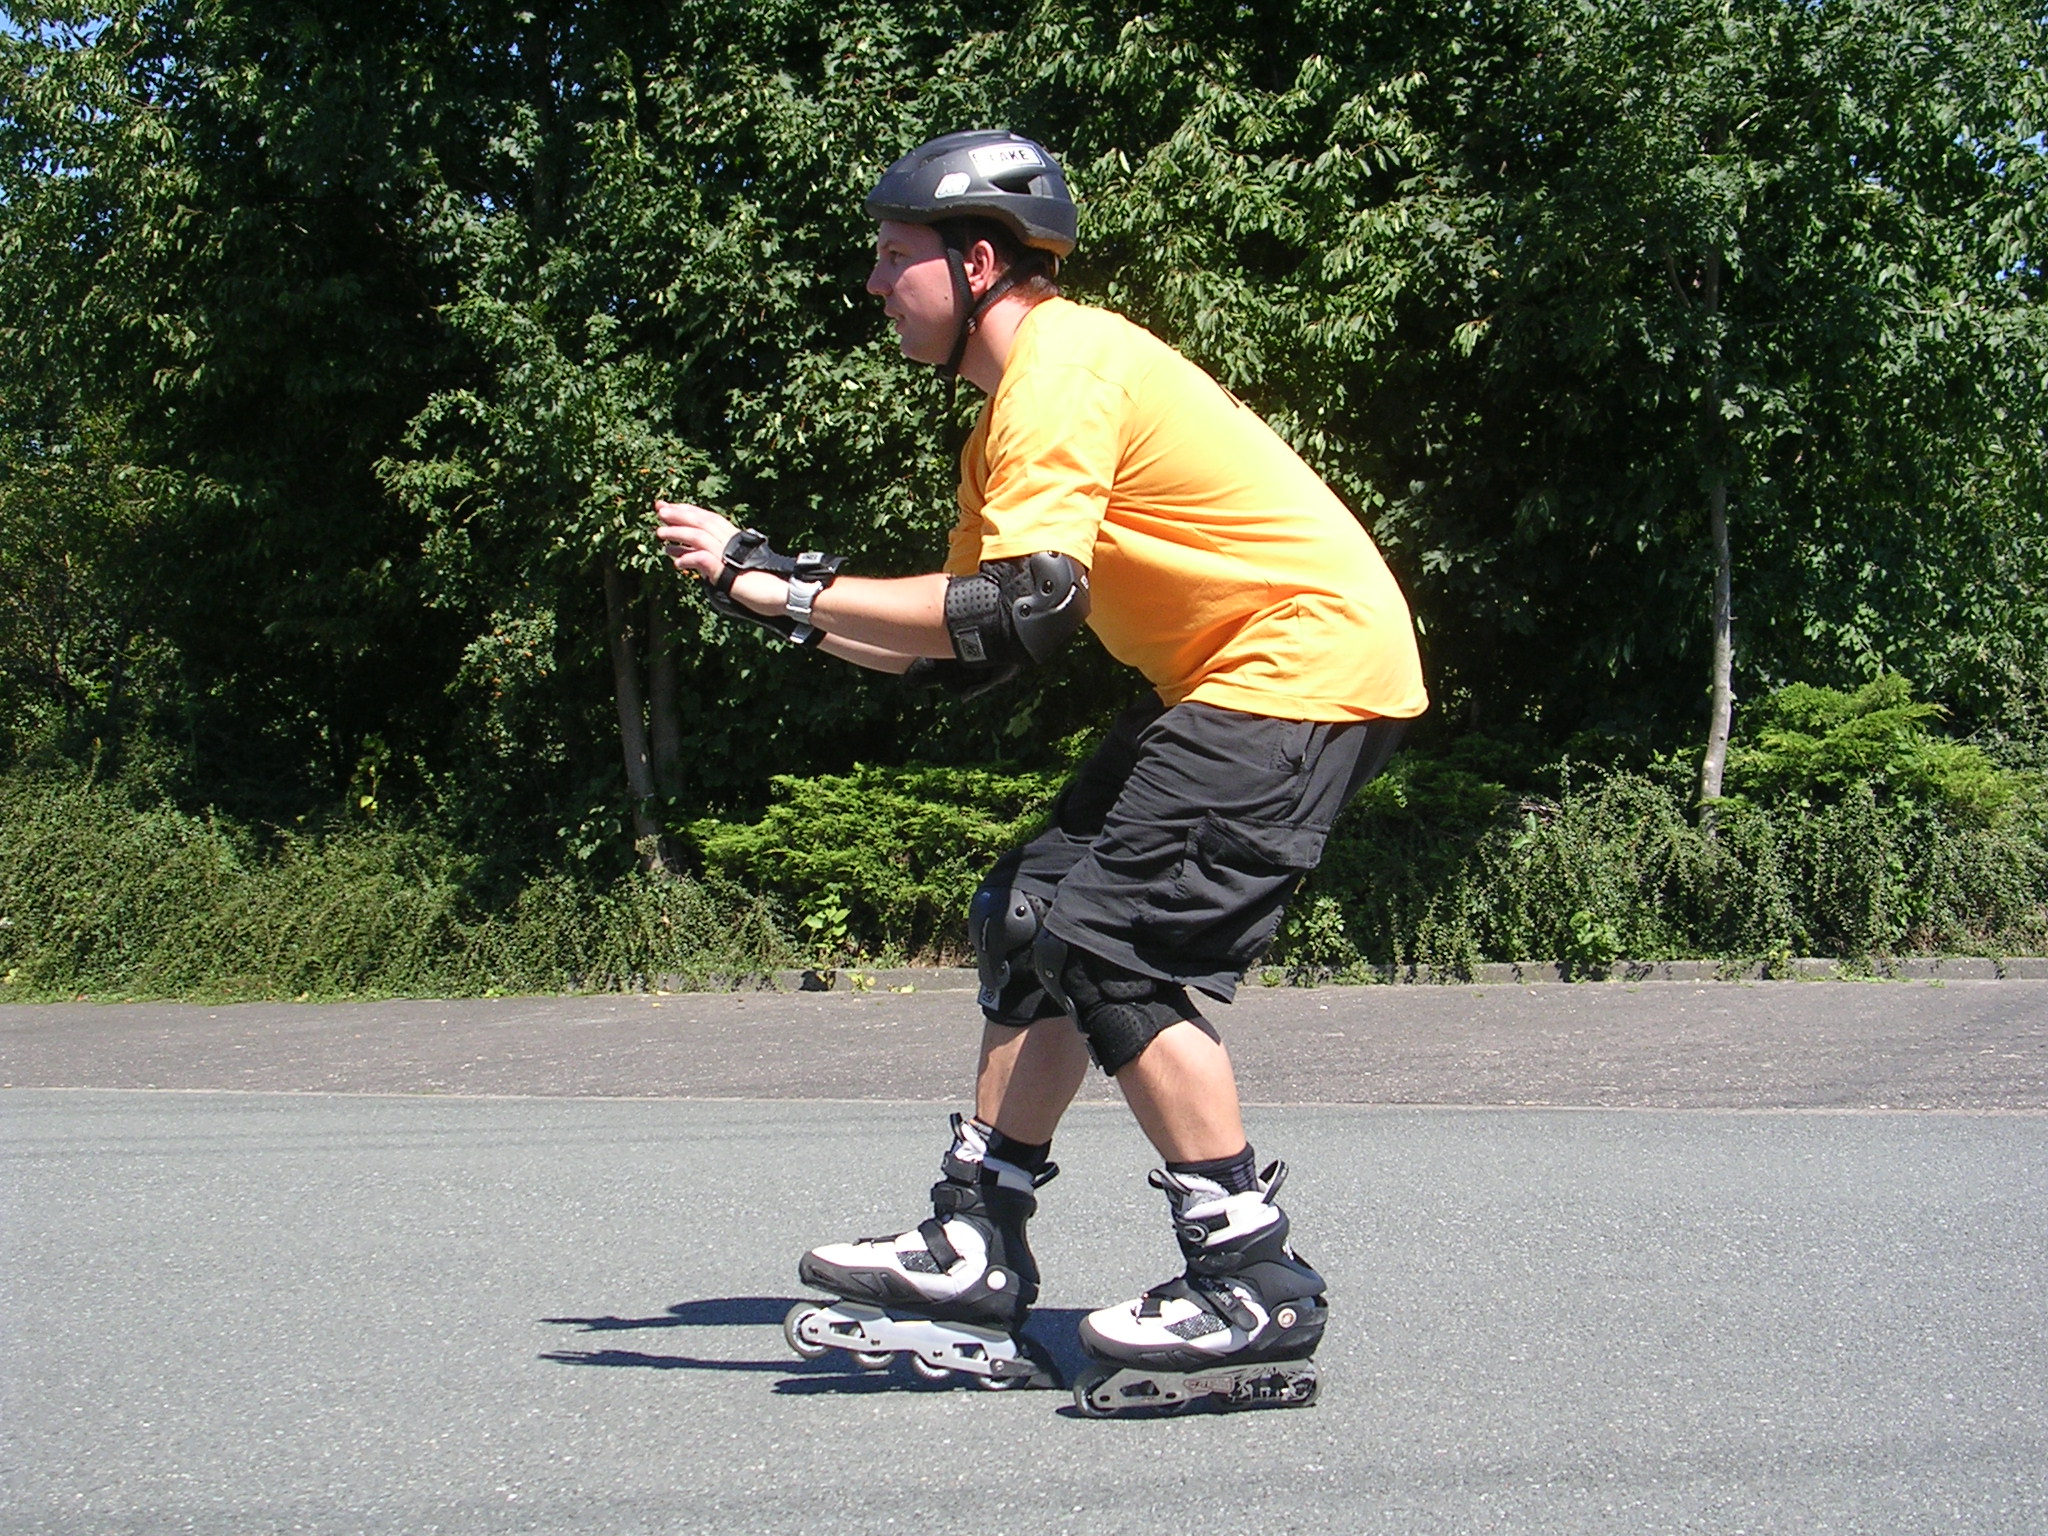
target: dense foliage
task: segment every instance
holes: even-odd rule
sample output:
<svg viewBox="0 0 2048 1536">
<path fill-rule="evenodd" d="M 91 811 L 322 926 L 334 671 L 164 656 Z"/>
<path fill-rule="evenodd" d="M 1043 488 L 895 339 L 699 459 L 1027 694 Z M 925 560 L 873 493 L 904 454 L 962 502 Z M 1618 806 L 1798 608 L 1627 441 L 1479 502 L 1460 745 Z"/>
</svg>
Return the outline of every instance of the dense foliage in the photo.
<svg viewBox="0 0 2048 1536">
<path fill-rule="evenodd" d="M 1759 702 L 1742 724 L 1752 744 L 1732 756 L 1729 797 L 1711 834 L 1687 814 L 1690 782 L 1685 762 L 1667 758 L 1634 769 L 1610 762 L 1536 764 L 1474 736 L 1439 758 L 1408 757 L 1363 792 L 1291 917 L 1277 958 L 1297 973 L 1465 975 L 1477 961 L 1552 958 L 1602 976 L 1612 961 L 1714 956 L 1775 965 L 1813 954 L 1857 961 L 1904 953 L 2030 954 L 2048 947 L 2048 777 L 1997 766 L 1980 750 L 1934 733 L 1935 707 L 1912 701 L 1903 682 L 1891 676 L 1852 694 L 1795 684 Z"/>
<path fill-rule="evenodd" d="M 751 825 L 702 820 L 689 830 L 708 868 L 780 900 L 816 960 L 831 965 L 854 955 L 967 959 L 965 911 L 982 874 L 1005 850 L 1032 832 L 1057 788 L 1056 775 L 928 767 L 893 769 L 858 766 L 848 775 L 774 779 L 775 801 Z"/>
<path fill-rule="evenodd" d="M 437 835 L 394 828 L 364 828 L 321 838 L 292 837 L 272 849 L 237 824 L 135 799 L 121 785 L 52 783 L 16 775 L 0 786 L 0 998 L 175 997 L 224 1001 L 378 995 L 450 996 L 730 984 L 787 962 L 788 948 L 765 907 L 749 895 L 683 878 L 629 874 L 600 889 L 560 874 L 532 880 L 502 911 L 479 910 L 473 896 L 474 862 Z"/>
<path fill-rule="evenodd" d="M 736 868 L 731 832 L 856 765 L 1007 763 L 1038 774 L 1132 686 L 1089 645 L 1000 696 L 939 703 L 733 630 L 656 569 L 645 532 L 651 496 L 681 491 L 871 572 L 929 568 L 951 509 L 935 388 L 901 362 L 869 299 L 860 194 L 889 159 L 935 130 L 1005 122 L 1064 156 L 1084 207 L 1071 290 L 1153 324 L 1261 409 L 1361 512 L 1413 596 L 1438 711 L 1417 736 L 1416 781 L 1498 748 L 1529 762 L 1685 763 L 1707 738 L 1716 563 L 1732 581 L 1735 695 L 1907 675 L 1998 763 L 2039 762 L 2048 730 L 2048 328 L 2042 323 L 2044 14 L 2038 0 L 1532 0 L 1497 6 L 882 0 L 424 0 L 28 0 L 0 32 L 0 759 L 47 787 L 86 772 L 162 787 L 165 815 L 249 826 L 272 853 L 318 831 L 410 826 L 449 850 L 465 913 L 505 912 L 536 878 L 598 891 L 640 859 Z M 1755 751 L 1792 761 L 1824 723 L 1752 712 L 1730 758 L 1721 836 L 1701 832 L 1679 766 L 1645 780 L 1708 861 L 1735 857 L 1783 799 L 1741 803 Z M 944 946 L 938 909 L 881 898 L 799 910 L 812 936 L 871 919 L 897 943 Z M 1330 873 L 1352 949 L 1379 964 L 1405 955 L 1353 876 Z M 1759 917 L 1734 945 L 1823 943 L 1827 929 Z M 1515 946 L 1445 915 L 1446 955 Z M 1885 943 L 1952 932 L 1893 903 Z M 1580 930 L 1647 944 L 1597 902 Z"/>
<path fill-rule="evenodd" d="M 1324 862 L 1293 909 L 1273 964 L 1294 977 L 1467 976 L 1480 961 L 1558 958 L 1601 975 L 1612 961 L 1714 956 L 1773 965 L 1813 954 L 1857 960 L 1917 951 L 2005 955 L 2048 949 L 2048 776 L 1998 767 L 1980 750 L 1937 733 L 1938 707 L 1913 700 L 1904 682 L 1893 675 L 1852 693 L 1794 684 L 1750 710 L 1717 829 L 1709 836 L 1689 814 L 1689 767 L 1671 757 L 1642 764 L 1540 761 L 1509 744 L 1470 734 L 1444 753 L 1404 755 L 1346 812 Z M 962 916 L 979 867 L 1049 804 L 1054 778 L 861 769 L 849 776 L 777 781 L 778 800 L 756 823 L 702 823 L 694 831 L 718 869 L 744 886 L 772 892 L 825 959 L 966 949 Z"/>
<path fill-rule="evenodd" d="M 707 879 L 630 873 L 602 889 L 557 874 L 533 881 L 500 911 L 478 903 L 475 860 L 429 829 L 358 827 L 322 837 L 291 836 L 275 851 L 221 817 L 189 817 L 121 786 L 0 781 L 0 998 L 166 995 L 218 999 L 716 984 L 787 966 L 967 961 L 965 904 L 987 859 L 1036 824 L 1056 791 L 1057 774 L 859 767 L 849 774 L 776 779 L 772 804 L 754 821 L 702 820 L 691 828 Z M 1613 962 L 1708 956 L 1775 971 L 1815 953 L 1858 964 L 1913 951 L 1999 955 L 2048 952 L 2048 776 L 2003 768 L 1932 730 L 1934 712 L 1890 678 L 1851 694 L 1797 684 L 1758 704 L 1730 770 L 1736 788 L 1710 837 L 1689 817 L 1687 765 L 1538 764 L 1507 744 L 1469 735 L 1447 754 L 1403 756 L 1348 812 L 1262 974 L 1270 980 L 1456 979 L 1486 960 L 1560 960 L 1577 975 L 1605 976 Z"/>
</svg>

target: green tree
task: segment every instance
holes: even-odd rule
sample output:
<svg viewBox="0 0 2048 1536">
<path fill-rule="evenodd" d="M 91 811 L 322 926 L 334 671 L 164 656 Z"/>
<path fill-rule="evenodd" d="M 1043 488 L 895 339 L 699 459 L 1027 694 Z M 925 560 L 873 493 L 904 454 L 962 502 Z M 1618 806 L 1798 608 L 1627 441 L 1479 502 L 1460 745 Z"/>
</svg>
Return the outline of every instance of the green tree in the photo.
<svg viewBox="0 0 2048 1536">
<path fill-rule="evenodd" d="M 603 589 L 614 704 L 637 843 L 653 853 L 660 822 L 686 823 L 712 804 L 759 797 L 772 768 L 899 755 L 935 717 L 989 722 L 997 705 L 934 709 L 905 696 L 899 685 L 794 654 L 698 606 L 652 554 L 649 507 L 655 495 L 691 495 L 768 529 L 786 547 L 833 547 L 884 573 L 930 567 L 952 513 L 935 385 L 902 364 L 860 289 L 872 239 L 859 200 L 888 160 L 943 125 L 993 111 L 976 93 L 1001 83 L 992 30 L 978 31 L 957 10 L 889 5 L 766 8 L 734 3 L 690 7 L 656 60 L 626 48 L 553 47 L 560 77 L 546 93 L 578 103 L 575 118 L 526 109 L 498 146 L 508 163 L 549 168 L 551 190 L 499 175 L 507 195 L 447 206 L 432 237 L 459 295 L 443 312 L 484 366 L 428 402 L 382 469 L 388 485 L 427 522 L 438 601 L 494 632 L 508 622 L 507 593 L 527 612 L 555 616 Z M 1103 702 L 1060 703 L 1102 664 L 1085 656 L 1036 681 L 1052 740 Z M 566 7 L 572 29 L 591 17 Z"/>
<path fill-rule="evenodd" d="M 2038 394 L 2048 353 L 2040 312 L 2042 20 L 2037 7 L 1860 0 L 1804 8 L 1757 0 L 1655 6 L 1573 1 L 1486 12 L 1299 4 L 1279 13 L 1187 4 L 1114 25 L 1067 20 L 1056 78 L 1082 80 L 1097 106 L 1076 133 L 1106 290 L 1184 341 L 1271 416 L 1368 516 L 1417 596 L 1438 695 L 1469 723 L 1502 730 L 1524 721 L 1553 742 L 1589 726 L 1654 740 L 1700 739 L 1699 676 L 1718 680 L 1704 732 L 1718 761 L 1732 692 L 1734 593 L 1745 605 L 1744 676 L 1760 686 L 1800 675 L 1853 681 L 1886 664 L 1912 666 L 1978 719 L 1997 715 L 2042 647 L 2044 456 Z"/>
<path fill-rule="evenodd" d="M 619 862 L 705 812 L 760 807 L 772 772 L 1053 750 L 1129 686 L 1085 647 L 998 699 L 933 704 L 728 628 L 656 570 L 643 531 L 653 493 L 692 493 L 794 544 L 840 548 L 882 573 L 928 565 L 952 510 L 934 389 L 899 359 L 866 299 L 861 192 L 896 152 L 961 122 L 1006 122 L 1046 141 L 1071 165 L 1084 207 L 1073 291 L 1126 308 L 1196 354 L 1302 449 L 1370 524 L 1414 595 L 1447 728 L 1522 734 L 1537 753 L 1595 729 L 1650 747 L 1703 739 L 1718 578 L 1733 682 L 1858 684 L 1883 667 L 1917 676 L 1964 724 L 2018 727 L 2048 692 L 2039 288 L 2042 16 L 2022 5 L 1883 0 L 1377 8 L 1350 0 L 903 4 L 338 4 L 333 0 L 41 0 L 0 41 L 0 391 L 7 709 L 80 745 L 137 721 L 180 747 L 191 794 L 279 822 L 323 806 L 415 804 L 510 860 Z"/>
<path fill-rule="evenodd" d="M 332 22 L 303 6 L 126 3 L 107 8 L 62 4 L 13 7 L 20 34 L 6 38 L 6 187 L 0 223 L 0 331 L 8 355 L 0 411 L 35 463 L 98 456 L 101 477 L 147 485 L 147 535 L 105 562 L 133 603 L 123 622 L 171 649 L 176 665 L 157 725 L 183 744 L 199 792 L 279 818 L 336 796 L 375 737 L 429 739 L 453 637 L 419 620 L 419 529 L 379 491 L 370 468 L 450 356 L 414 252 L 407 196 L 436 131 L 473 132 L 457 99 L 406 100 L 428 71 L 419 55 L 438 19 L 407 8 L 349 9 Z M 349 67 L 333 68 L 332 30 L 347 26 Z"/>
<path fill-rule="evenodd" d="M 2041 40 L 2040 18 L 2010 7 L 1877 3 L 1796 7 L 1745 0 L 1705 0 L 1692 6 L 1564 5 L 1546 19 L 1538 61 L 1505 106 L 1524 141 L 1538 141 L 1539 183 L 1504 190 L 1498 253 L 1507 279 L 1487 362 L 1513 371 L 1526 408 L 1592 406 L 1574 439 L 1582 497 L 1622 511 L 1601 533 L 1655 550 L 1681 601 L 1670 628 L 1696 637 L 1685 573 L 1711 561 L 1710 705 L 1700 793 L 1718 796 L 1733 702 L 1732 592 L 1738 578 L 1755 612 L 1752 677 L 1849 676 L 1939 650 L 1953 627 L 1987 630 L 2011 619 L 1955 581 L 2043 516 L 2039 415 L 2019 409 L 2038 384 L 2044 356 L 2038 288 L 2041 79 L 2029 62 Z M 1560 365 L 1569 394 L 1530 388 L 1536 369 Z"/>
</svg>

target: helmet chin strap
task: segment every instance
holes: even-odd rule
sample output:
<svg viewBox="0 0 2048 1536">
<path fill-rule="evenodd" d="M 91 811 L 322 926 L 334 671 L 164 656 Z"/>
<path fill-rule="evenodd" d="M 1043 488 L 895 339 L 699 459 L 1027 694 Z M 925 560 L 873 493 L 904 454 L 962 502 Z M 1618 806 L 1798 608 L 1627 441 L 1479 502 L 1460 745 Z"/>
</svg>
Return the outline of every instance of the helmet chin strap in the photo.
<svg viewBox="0 0 2048 1536">
<path fill-rule="evenodd" d="M 938 376 L 946 382 L 945 415 L 949 421 L 956 405 L 958 375 L 970 339 L 986 312 L 1010 291 L 1040 269 L 1042 262 L 1032 257 L 1022 258 L 993 283 L 978 300 L 974 299 L 967 277 L 962 253 L 948 245 L 946 253 L 956 308 L 962 317 L 949 358 L 937 367 Z"/>
</svg>

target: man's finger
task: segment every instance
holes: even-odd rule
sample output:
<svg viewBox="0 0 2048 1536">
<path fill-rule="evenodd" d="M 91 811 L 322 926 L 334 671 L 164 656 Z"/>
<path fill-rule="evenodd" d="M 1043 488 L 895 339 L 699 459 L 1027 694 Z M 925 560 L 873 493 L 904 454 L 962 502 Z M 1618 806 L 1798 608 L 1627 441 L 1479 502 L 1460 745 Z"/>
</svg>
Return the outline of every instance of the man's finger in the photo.
<svg viewBox="0 0 2048 1536">
<path fill-rule="evenodd" d="M 679 526 L 699 523 L 716 515 L 705 509 L 689 503 L 679 503 L 657 500 L 654 504 L 658 521 L 670 526 Z"/>
</svg>

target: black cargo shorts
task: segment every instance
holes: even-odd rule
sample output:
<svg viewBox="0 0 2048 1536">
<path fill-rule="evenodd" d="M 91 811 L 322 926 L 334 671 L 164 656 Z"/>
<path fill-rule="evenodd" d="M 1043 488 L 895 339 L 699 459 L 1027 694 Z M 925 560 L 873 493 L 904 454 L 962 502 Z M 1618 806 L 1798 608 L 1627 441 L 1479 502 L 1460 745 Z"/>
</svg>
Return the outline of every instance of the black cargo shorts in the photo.
<svg viewBox="0 0 2048 1536">
<path fill-rule="evenodd" d="M 1189 701 L 1169 709 L 1150 693 L 1125 709 L 1055 801 L 1050 827 L 1000 860 L 989 878 L 1049 903 L 1043 925 L 1061 940 L 1135 972 L 1189 986 L 1227 1003 L 1247 969 L 1269 948 L 1298 881 L 1319 862 L 1332 825 L 1347 801 L 1389 760 L 1406 723 L 1380 719 L 1334 722 L 1284 720 Z"/>
</svg>

